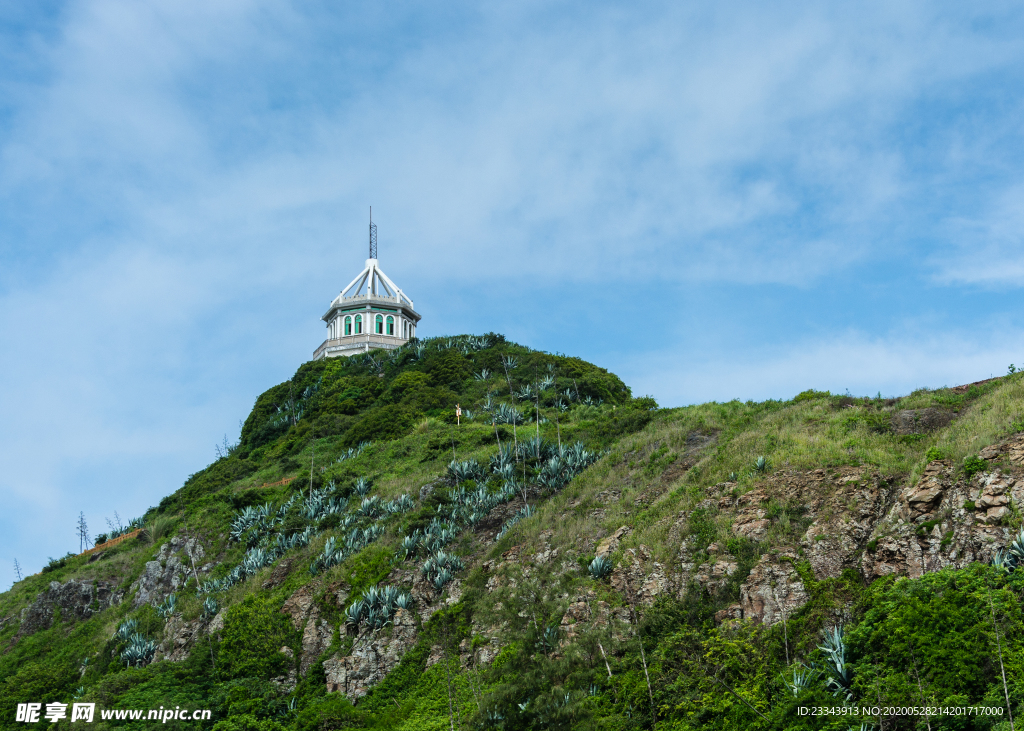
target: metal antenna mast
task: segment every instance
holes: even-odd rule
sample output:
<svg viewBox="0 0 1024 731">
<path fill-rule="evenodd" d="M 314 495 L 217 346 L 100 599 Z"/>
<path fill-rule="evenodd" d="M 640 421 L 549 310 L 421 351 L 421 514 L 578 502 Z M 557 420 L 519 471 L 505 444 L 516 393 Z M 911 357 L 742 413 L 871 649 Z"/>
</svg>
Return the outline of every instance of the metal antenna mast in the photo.
<svg viewBox="0 0 1024 731">
<path fill-rule="evenodd" d="M 372 221 L 372 205 L 370 211 L 369 238 L 369 259 L 377 259 L 377 227 Z"/>
</svg>

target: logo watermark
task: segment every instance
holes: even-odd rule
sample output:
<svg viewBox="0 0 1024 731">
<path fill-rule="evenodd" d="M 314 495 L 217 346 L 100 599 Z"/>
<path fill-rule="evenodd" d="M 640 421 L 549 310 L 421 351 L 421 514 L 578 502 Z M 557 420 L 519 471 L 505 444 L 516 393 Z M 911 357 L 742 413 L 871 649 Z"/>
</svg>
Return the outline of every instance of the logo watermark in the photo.
<svg viewBox="0 0 1024 731">
<path fill-rule="evenodd" d="M 41 720 L 52 722 L 68 719 L 72 722 L 92 723 L 96 719 L 97 711 L 95 703 L 71 703 L 69 716 L 69 703 L 19 703 L 17 707 L 16 722 L 35 723 Z M 99 709 L 99 720 L 153 720 L 165 723 L 171 720 L 209 720 L 212 712 L 208 709 L 189 709 L 178 706 L 172 709 L 161 707 L 157 709 L 140 710 L 136 709 Z"/>
</svg>

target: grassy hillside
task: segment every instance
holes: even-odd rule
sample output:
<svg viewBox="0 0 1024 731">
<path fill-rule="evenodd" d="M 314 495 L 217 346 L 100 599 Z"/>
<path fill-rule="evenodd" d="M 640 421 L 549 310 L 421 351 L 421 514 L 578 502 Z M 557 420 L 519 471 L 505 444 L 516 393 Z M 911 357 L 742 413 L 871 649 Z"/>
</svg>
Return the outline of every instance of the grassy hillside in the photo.
<svg viewBox="0 0 1024 731">
<path fill-rule="evenodd" d="M 1019 501 L 1024 497 L 1024 383 L 1018 373 L 966 387 L 923 390 L 900 399 L 858 398 L 808 391 L 789 401 L 715 403 L 660 410 L 651 398 L 634 398 L 618 377 L 579 359 L 531 351 L 493 335 L 414 342 L 393 353 L 305 363 L 292 379 L 260 395 L 235 446 L 140 518 L 141 535 L 83 557 L 64 557 L 0 595 L 0 728 L 25 727 L 14 720 L 19 702 L 94 702 L 99 709 L 210 708 L 210 721 L 167 720 L 163 727 L 234 729 L 670 728 L 685 729 L 1009 728 L 1009 711 L 1024 713 L 1024 577 Z M 96 718 L 96 728 L 152 728 L 155 722 Z M 956 712 L 886 712 L 887 706 L 974 708 Z M 833 708 L 829 715 L 801 715 L 800 708 Z M 878 706 L 864 717 L 850 710 Z"/>
</svg>

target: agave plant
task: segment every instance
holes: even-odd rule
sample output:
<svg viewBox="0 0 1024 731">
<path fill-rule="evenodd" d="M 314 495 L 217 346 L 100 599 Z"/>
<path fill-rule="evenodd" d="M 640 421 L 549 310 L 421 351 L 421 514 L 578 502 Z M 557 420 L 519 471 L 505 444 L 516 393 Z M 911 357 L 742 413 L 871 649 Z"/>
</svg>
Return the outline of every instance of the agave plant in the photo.
<svg viewBox="0 0 1024 731">
<path fill-rule="evenodd" d="M 559 641 L 559 631 L 557 626 L 552 625 L 547 627 L 537 640 L 537 646 L 543 653 L 547 654 L 557 649 Z"/>
<path fill-rule="evenodd" d="M 202 613 L 204 618 L 211 618 L 215 616 L 219 609 L 218 602 L 212 597 L 207 597 L 203 603 L 203 609 Z"/>
<path fill-rule="evenodd" d="M 385 511 L 384 505 L 378 496 L 372 496 L 363 499 L 359 507 L 356 512 L 360 515 L 374 519 L 380 517 Z"/>
<path fill-rule="evenodd" d="M 241 567 L 244 572 L 247 576 L 252 576 L 262 568 L 272 562 L 274 558 L 268 551 L 262 548 L 251 548 L 245 555 L 242 562 Z"/>
<path fill-rule="evenodd" d="M 399 554 L 404 561 L 412 557 L 414 557 L 421 542 L 421 538 L 418 534 L 414 534 L 403 537 L 401 544 Z"/>
<path fill-rule="evenodd" d="M 136 633 L 129 638 L 125 647 L 120 654 L 121 660 L 131 667 L 142 667 L 149 663 L 155 655 L 156 647 L 155 643 L 140 634 Z"/>
<path fill-rule="evenodd" d="M 437 592 L 440 593 L 443 589 L 454 577 L 451 571 L 446 568 L 438 570 L 431 582 Z"/>
<path fill-rule="evenodd" d="M 362 619 L 371 628 L 375 628 L 380 622 L 380 611 L 375 607 L 363 604 Z"/>
<path fill-rule="evenodd" d="M 757 473 L 764 473 L 769 470 L 771 465 L 769 459 L 765 456 L 762 455 L 757 458 L 753 466 L 753 471 Z"/>
<path fill-rule="evenodd" d="M 1013 542 L 1012 541 L 1008 548 L 1008 554 L 1012 555 L 1014 560 L 1015 565 L 1019 565 L 1024 564 L 1024 529 L 1023 527 Z"/>
<path fill-rule="evenodd" d="M 798 697 L 816 681 L 820 673 L 818 670 L 802 666 L 793 670 L 793 675 L 792 680 L 786 678 L 784 675 L 780 676 L 787 688 L 792 694 L 794 698 Z"/>
<path fill-rule="evenodd" d="M 497 453 L 490 458 L 490 465 L 493 472 L 507 479 L 507 472 L 515 468 L 515 452 L 511 445 L 500 447 Z"/>
<path fill-rule="evenodd" d="M 516 395 L 520 400 L 527 401 L 533 401 L 538 392 L 534 389 L 532 385 L 526 383 L 519 391 Z"/>
<path fill-rule="evenodd" d="M 456 461 L 452 461 L 448 466 L 445 478 L 449 485 L 457 485 L 466 481 L 482 479 L 484 476 L 484 469 L 474 458 L 463 462 Z"/>
<path fill-rule="evenodd" d="M 486 381 L 492 373 L 488 369 L 484 368 L 479 372 L 474 374 L 474 378 L 479 381 Z"/>
<path fill-rule="evenodd" d="M 501 402 L 495 409 L 493 416 L 495 423 L 500 424 L 505 424 L 515 426 L 524 424 L 524 418 L 521 412 L 515 407 Z"/>
<path fill-rule="evenodd" d="M 593 559 L 588 566 L 588 570 L 591 576 L 596 580 L 602 580 L 611 574 L 613 569 L 613 564 L 607 557 L 599 556 Z"/>
<path fill-rule="evenodd" d="M 359 477 L 354 484 L 354 490 L 358 496 L 365 497 L 371 491 L 371 484 L 363 477 Z"/>
<path fill-rule="evenodd" d="M 834 698 L 843 695 L 848 701 L 852 699 L 852 670 L 847 664 L 845 656 L 846 648 L 842 625 L 836 625 L 831 630 L 825 629 L 824 634 L 824 644 L 817 647 L 825 653 L 826 659 L 824 666 L 825 673 L 828 677 L 826 687 L 832 691 Z"/>
<path fill-rule="evenodd" d="M 357 599 L 345 610 L 345 618 L 346 624 L 354 628 L 357 628 L 366 609 L 363 600 Z"/>
<path fill-rule="evenodd" d="M 1004 572 L 1008 573 L 1016 569 L 1017 563 L 1015 556 L 1008 551 L 997 550 L 993 556 L 991 563 L 996 568 Z"/>
<path fill-rule="evenodd" d="M 122 622 L 114 636 L 118 640 L 124 642 L 128 640 L 131 636 L 135 634 L 137 629 L 137 620 L 133 618 L 129 618 Z"/>
<path fill-rule="evenodd" d="M 156 611 L 163 619 L 169 619 L 174 613 L 176 609 L 176 595 L 172 593 L 168 595 L 163 603 L 156 607 Z"/>
</svg>

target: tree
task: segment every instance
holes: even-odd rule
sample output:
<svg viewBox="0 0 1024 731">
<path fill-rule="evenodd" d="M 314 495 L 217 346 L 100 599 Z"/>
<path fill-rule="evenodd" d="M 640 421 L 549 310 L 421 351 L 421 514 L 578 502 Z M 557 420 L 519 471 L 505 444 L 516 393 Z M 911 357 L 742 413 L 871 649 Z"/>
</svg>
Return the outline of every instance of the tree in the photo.
<svg viewBox="0 0 1024 731">
<path fill-rule="evenodd" d="M 78 520 L 77 531 L 80 542 L 80 553 L 85 550 L 84 546 L 89 545 L 90 540 L 86 521 L 84 517 L 84 511 L 81 512 Z"/>
</svg>

